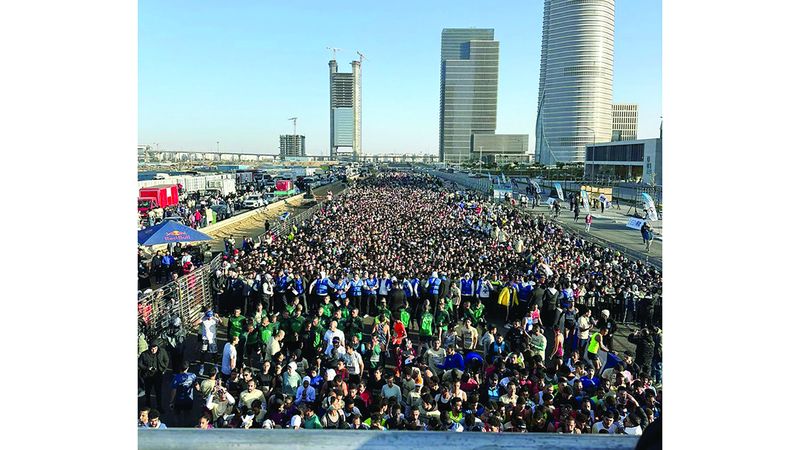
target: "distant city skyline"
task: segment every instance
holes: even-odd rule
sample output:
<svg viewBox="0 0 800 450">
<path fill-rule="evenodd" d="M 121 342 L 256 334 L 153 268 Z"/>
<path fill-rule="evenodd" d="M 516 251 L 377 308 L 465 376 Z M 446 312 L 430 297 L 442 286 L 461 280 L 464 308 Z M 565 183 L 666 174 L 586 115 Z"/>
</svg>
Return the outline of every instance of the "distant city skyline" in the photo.
<svg viewBox="0 0 800 450">
<path fill-rule="evenodd" d="M 494 39 L 501 41 L 496 133 L 528 133 L 531 137 L 529 150 L 533 152 L 541 46 L 543 2 L 508 1 L 490 10 L 478 1 L 445 1 L 430 3 L 413 0 L 399 4 L 354 1 L 345 5 L 311 1 L 296 5 L 279 2 L 240 2 L 228 5 L 210 1 L 174 2 L 139 1 L 139 144 L 174 150 L 215 151 L 217 140 L 221 151 L 278 153 L 278 136 L 292 133 L 292 123 L 286 118 L 297 117 L 297 133 L 305 135 L 307 155 L 326 155 L 330 149 L 328 47 L 340 47 L 336 60 L 341 66 L 358 59 L 357 49 L 367 56 L 362 68 L 363 114 L 363 150 L 365 154 L 407 153 L 439 153 L 439 69 L 442 28 L 494 28 Z M 616 1 L 613 102 L 638 104 L 638 137 L 658 137 L 661 112 L 661 2 Z"/>
</svg>

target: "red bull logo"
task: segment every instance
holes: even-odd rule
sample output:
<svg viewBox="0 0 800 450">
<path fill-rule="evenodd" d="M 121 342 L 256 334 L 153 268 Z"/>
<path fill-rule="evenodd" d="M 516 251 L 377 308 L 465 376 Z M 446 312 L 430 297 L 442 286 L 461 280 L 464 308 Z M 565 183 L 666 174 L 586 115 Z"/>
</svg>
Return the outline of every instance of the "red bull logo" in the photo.
<svg viewBox="0 0 800 450">
<path fill-rule="evenodd" d="M 177 230 L 169 232 L 164 235 L 164 241 L 174 241 L 187 240 L 190 238 L 187 232 Z"/>
</svg>

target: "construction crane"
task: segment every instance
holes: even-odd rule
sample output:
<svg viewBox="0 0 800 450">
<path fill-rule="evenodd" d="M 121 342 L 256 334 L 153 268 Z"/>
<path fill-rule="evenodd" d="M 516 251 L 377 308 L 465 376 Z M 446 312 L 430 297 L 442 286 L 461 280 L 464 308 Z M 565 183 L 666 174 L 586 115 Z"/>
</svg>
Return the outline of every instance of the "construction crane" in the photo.
<svg viewBox="0 0 800 450">
<path fill-rule="evenodd" d="M 326 49 L 331 50 L 333 53 L 333 60 L 336 60 L 336 52 L 341 50 L 340 48 L 330 47 L 326 47 Z"/>
<path fill-rule="evenodd" d="M 356 52 L 359 56 L 359 61 L 360 63 L 367 59 L 364 54 L 359 51 L 356 51 Z"/>
<path fill-rule="evenodd" d="M 296 130 L 297 117 L 294 117 L 287 119 L 293 121 L 294 127 L 294 131 L 293 135 L 295 136 L 297 135 Z"/>
</svg>

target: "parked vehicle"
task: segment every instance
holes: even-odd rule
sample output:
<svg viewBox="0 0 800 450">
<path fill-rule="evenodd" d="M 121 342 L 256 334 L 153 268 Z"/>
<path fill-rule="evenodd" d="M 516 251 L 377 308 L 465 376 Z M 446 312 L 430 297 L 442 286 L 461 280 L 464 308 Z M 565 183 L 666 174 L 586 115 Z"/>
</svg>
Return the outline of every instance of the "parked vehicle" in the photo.
<svg viewBox="0 0 800 450">
<path fill-rule="evenodd" d="M 261 195 L 256 194 L 250 195 L 245 198 L 243 205 L 246 208 L 256 208 L 264 206 L 265 204 L 264 200 Z"/>
<path fill-rule="evenodd" d="M 228 207 L 222 204 L 214 205 L 210 207 L 215 213 L 217 222 L 224 220 L 232 216 Z"/>
<path fill-rule="evenodd" d="M 151 211 L 162 209 L 164 208 L 178 204 L 179 200 L 178 189 L 178 185 L 164 185 L 144 188 L 139 189 L 138 208 L 139 213 L 145 215 Z"/>
</svg>

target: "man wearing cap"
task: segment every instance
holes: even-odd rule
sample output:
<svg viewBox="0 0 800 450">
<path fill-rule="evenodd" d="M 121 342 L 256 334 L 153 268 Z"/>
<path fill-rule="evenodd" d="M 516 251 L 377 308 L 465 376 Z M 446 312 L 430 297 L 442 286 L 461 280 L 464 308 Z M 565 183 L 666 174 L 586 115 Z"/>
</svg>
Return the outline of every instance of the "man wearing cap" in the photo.
<svg viewBox="0 0 800 450">
<path fill-rule="evenodd" d="M 145 393 L 145 405 L 150 407 L 150 398 L 152 391 L 155 391 L 156 404 L 159 408 L 162 405 L 163 375 L 169 366 L 169 359 L 165 350 L 160 349 L 157 341 L 150 342 L 148 351 L 142 353 L 139 357 L 138 366 L 140 374 L 144 381 Z"/>
</svg>

